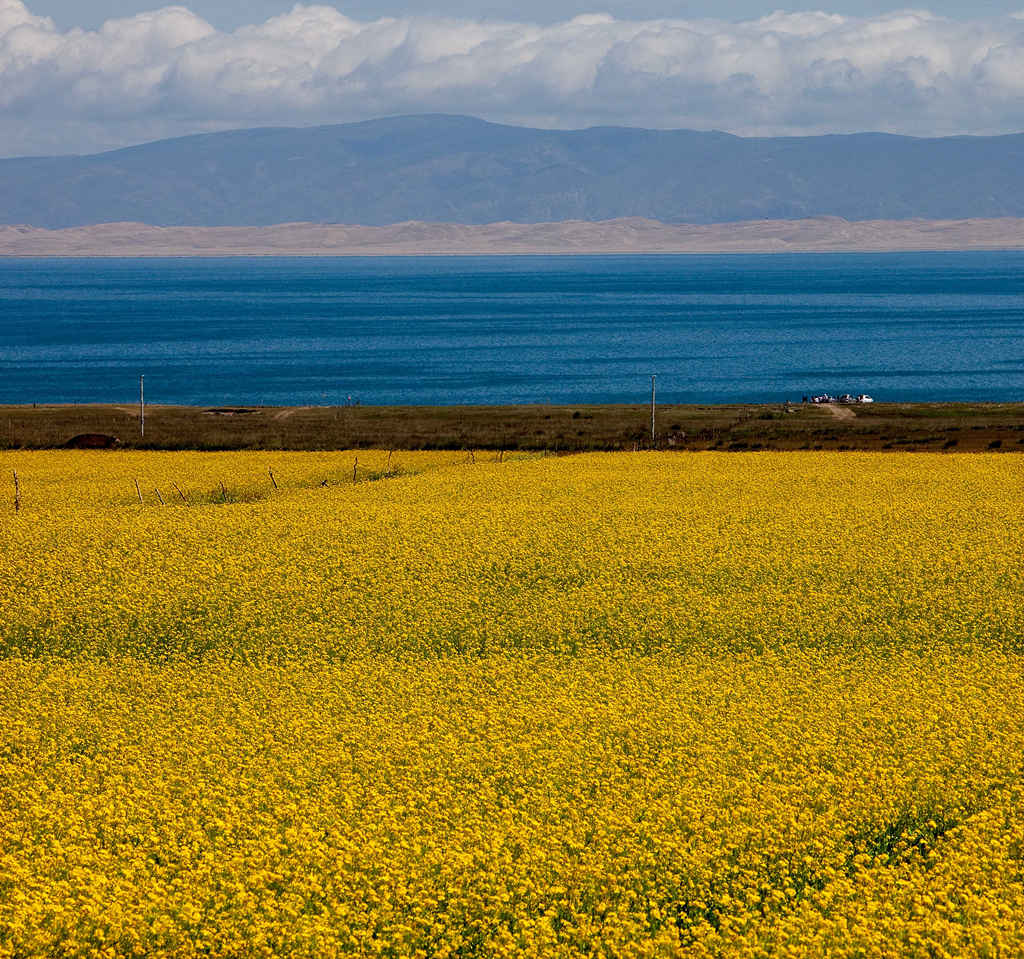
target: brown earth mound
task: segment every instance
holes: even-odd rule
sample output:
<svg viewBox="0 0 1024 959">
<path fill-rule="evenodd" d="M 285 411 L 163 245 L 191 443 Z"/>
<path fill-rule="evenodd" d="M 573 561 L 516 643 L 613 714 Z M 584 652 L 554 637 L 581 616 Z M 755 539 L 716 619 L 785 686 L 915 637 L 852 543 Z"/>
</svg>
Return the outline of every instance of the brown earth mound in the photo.
<svg viewBox="0 0 1024 959">
<path fill-rule="evenodd" d="M 72 449 L 112 449 L 121 445 L 121 441 L 117 437 L 106 434 L 96 433 L 85 433 L 74 436 L 64 444 L 65 448 Z"/>
</svg>

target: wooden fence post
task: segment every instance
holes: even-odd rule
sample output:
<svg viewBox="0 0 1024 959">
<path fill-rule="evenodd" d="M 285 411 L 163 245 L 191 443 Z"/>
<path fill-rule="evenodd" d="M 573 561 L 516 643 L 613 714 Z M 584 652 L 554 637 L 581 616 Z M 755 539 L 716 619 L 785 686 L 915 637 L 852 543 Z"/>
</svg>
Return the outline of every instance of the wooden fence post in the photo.
<svg viewBox="0 0 1024 959">
<path fill-rule="evenodd" d="M 134 482 L 140 504 L 144 504 L 143 496 L 142 496 L 141 491 L 137 477 Z"/>
<path fill-rule="evenodd" d="M 13 470 L 14 486 L 15 491 L 14 500 L 14 506 L 15 512 L 20 512 L 20 485 L 18 475 L 15 469 Z"/>
</svg>

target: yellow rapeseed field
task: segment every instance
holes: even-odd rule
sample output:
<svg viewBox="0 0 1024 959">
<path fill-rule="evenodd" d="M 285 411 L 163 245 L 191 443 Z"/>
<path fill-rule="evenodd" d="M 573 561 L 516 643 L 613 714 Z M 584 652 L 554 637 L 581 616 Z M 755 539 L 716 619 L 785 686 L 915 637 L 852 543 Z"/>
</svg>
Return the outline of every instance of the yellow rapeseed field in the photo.
<svg viewBox="0 0 1024 959">
<path fill-rule="evenodd" d="M 1024 458 L 1015 455 L 831 454 L 603 454 L 549 457 L 362 451 L 355 453 L 0 453 L 0 956 L 963 956 L 1024 956 Z"/>
</svg>

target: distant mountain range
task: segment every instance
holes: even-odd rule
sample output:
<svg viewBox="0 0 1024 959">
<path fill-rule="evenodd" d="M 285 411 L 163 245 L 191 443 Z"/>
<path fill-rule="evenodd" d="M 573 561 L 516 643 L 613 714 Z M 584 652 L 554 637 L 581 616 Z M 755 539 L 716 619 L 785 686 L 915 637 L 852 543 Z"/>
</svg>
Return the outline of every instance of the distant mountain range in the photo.
<svg viewBox="0 0 1024 959">
<path fill-rule="evenodd" d="M 696 224 L 831 216 L 853 221 L 1024 217 L 1024 135 L 922 139 L 881 134 L 785 138 L 741 138 L 726 133 L 607 128 L 567 131 L 502 126 L 471 118 L 433 115 L 396 118 L 333 126 L 244 130 L 166 140 L 97 155 L 0 160 L 0 223 L 55 228 L 124 221 L 166 226 L 259 226 L 294 222 L 384 225 L 416 220 L 463 224 L 596 221 L 627 217 Z"/>
</svg>

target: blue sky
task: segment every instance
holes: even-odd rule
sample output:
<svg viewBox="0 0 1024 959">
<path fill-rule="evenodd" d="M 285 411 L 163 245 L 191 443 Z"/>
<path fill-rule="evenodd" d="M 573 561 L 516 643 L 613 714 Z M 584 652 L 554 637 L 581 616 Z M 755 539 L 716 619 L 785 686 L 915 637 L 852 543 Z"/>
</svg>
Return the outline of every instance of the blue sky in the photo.
<svg viewBox="0 0 1024 959">
<path fill-rule="evenodd" d="M 0 0 L 0 156 L 93 152 L 170 136 L 254 126 L 338 123 L 396 114 L 454 112 L 512 124 L 568 128 L 609 125 L 722 130 L 741 135 L 809 135 L 870 130 L 918 136 L 1024 132 L 1024 15 L 1015 4 L 935 0 L 929 9 L 894 10 L 870 0 L 834 0 L 835 7 L 794 3 L 776 13 L 752 0 L 671 2 L 667 0 L 591 3 L 587 0 L 432 0 L 429 8 L 400 0 L 336 6 L 253 0 L 243 6 L 223 0 L 190 0 L 172 8 L 130 0 Z"/>
</svg>

